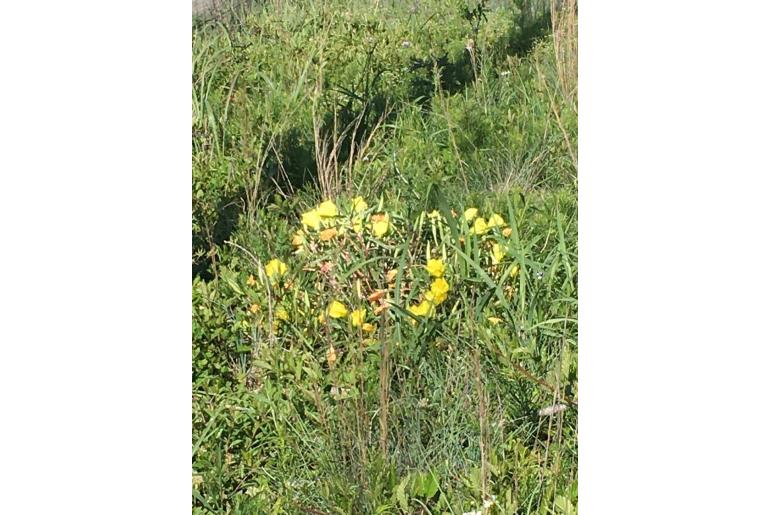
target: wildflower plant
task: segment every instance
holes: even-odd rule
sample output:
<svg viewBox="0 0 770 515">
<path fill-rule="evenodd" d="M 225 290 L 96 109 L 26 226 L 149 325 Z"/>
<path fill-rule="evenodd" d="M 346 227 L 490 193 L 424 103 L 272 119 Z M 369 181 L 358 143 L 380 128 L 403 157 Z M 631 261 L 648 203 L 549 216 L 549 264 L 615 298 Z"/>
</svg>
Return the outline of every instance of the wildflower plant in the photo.
<svg viewBox="0 0 770 515">
<path fill-rule="evenodd" d="M 503 213 L 474 206 L 459 206 L 457 210 L 423 211 L 408 219 L 381 201 L 359 197 L 330 199 L 300 211 L 277 251 L 260 257 L 239 274 L 229 273 L 224 279 L 244 300 L 235 312 L 233 328 L 249 352 L 246 384 L 258 385 L 272 376 L 286 382 L 306 378 L 305 392 L 321 425 L 322 416 L 341 421 L 386 418 L 395 374 L 413 374 L 426 361 L 441 360 L 440 356 L 462 360 L 478 351 L 480 345 L 496 359 L 513 364 L 528 356 L 533 366 L 539 364 L 537 339 L 556 334 L 548 324 L 537 327 L 537 321 L 549 318 L 532 309 L 547 309 L 532 301 L 562 280 L 561 291 L 568 291 L 574 278 L 567 274 L 569 255 L 556 252 L 546 266 L 534 259 L 536 248 L 547 245 L 562 249 L 561 223 L 544 235 L 520 235 L 515 205 Z M 379 437 L 386 447 L 396 444 L 387 435 L 388 420 L 381 419 Z M 559 376 L 547 377 L 546 384 L 555 383 L 575 372 L 566 364 Z M 542 403 L 552 402 L 552 394 L 544 392 Z M 355 431 L 343 424 L 332 431 Z M 361 449 L 353 446 L 344 452 L 356 454 Z M 349 441 L 360 441 L 350 433 Z"/>
</svg>

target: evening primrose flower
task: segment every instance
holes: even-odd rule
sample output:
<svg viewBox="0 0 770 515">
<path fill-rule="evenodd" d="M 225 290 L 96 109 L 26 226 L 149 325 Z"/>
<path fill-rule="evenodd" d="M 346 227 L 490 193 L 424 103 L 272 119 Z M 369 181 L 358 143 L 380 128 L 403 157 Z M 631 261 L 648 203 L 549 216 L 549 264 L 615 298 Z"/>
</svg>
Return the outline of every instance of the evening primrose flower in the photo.
<svg viewBox="0 0 770 515">
<path fill-rule="evenodd" d="M 442 277 L 444 273 L 445 269 L 445 265 L 441 259 L 429 259 L 426 268 L 429 273 L 432 277 Z"/>
<path fill-rule="evenodd" d="M 350 315 L 351 322 L 353 327 L 358 327 L 363 325 L 366 315 L 366 308 L 362 308 L 358 309 L 352 311 Z"/>
<path fill-rule="evenodd" d="M 487 223 L 483 218 L 480 217 L 475 219 L 474 225 L 470 232 L 477 235 L 481 235 L 487 233 L 489 229 Z"/>
<path fill-rule="evenodd" d="M 492 264 L 496 265 L 503 261 L 505 254 L 505 252 L 498 243 L 493 244 L 491 252 Z"/>
<path fill-rule="evenodd" d="M 382 214 L 372 215 L 372 230 L 376 237 L 380 237 L 384 236 L 388 232 L 389 228 L 389 215 L 386 213 Z"/>
<path fill-rule="evenodd" d="M 512 233 L 512 229 L 510 227 L 506 227 L 502 232 L 503 236 L 507 238 L 508 237 L 510 237 Z"/>
<path fill-rule="evenodd" d="M 425 300 L 436 306 L 440 304 L 445 301 L 447 297 L 447 293 L 436 293 L 430 290 L 426 292 L 424 296 Z"/>
<path fill-rule="evenodd" d="M 317 231 L 320 229 L 321 221 L 320 215 L 316 209 L 313 209 L 302 214 L 301 221 L 304 226 L 311 228 Z"/>
<path fill-rule="evenodd" d="M 432 303 L 427 300 L 423 300 L 420 304 L 410 306 L 408 309 L 409 312 L 416 316 L 424 316 L 428 315 L 433 312 L 434 307 Z"/>
<path fill-rule="evenodd" d="M 376 326 L 372 324 L 367 322 L 362 324 L 362 329 L 364 332 L 371 333 L 375 331 L 376 330 Z"/>
<path fill-rule="evenodd" d="M 431 283 L 431 289 L 425 293 L 425 299 L 435 305 L 439 305 L 446 300 L 449 290 L 449 284 L 441 276 Z"/>
<path fill-rule="evenodd" d="M 352 229 L 356 234 L 360 234 L 362 232 L 363 228 L 363 221 L 361 217 L 359 216 L 354 216 L 351 221 L 351 225 Z"/>
<path fill-rule="evenodd" d="M 362 196 L 357 196 L 351 201 L 351 205 L 353 212 L 360 213 L 368 208 L 368 205 Z"/>
<path fill-rule="evenodd" d="M 274 258 L 265 265 L 265 272 L 268 277 L 274 280 L 286 275 L 287 267 L 285 263 L 276 258 Z"/>
<path fill-rule="evenodd" d="M 503 218 L 499 214 L 493 213 L 489 218 L 487 225 L 489 228 L 500 227 L 504 227 L 506 224 Z"/>
<path fill-rule="evenodd" d="M 478 209 L 476 208 L 469 208 L 465 210 L 464 215 L 464 219 L 469 222 L 475 218 L 477 218 L 476 217 L 478 213 Z"/>
<path fill-rule="evenodd" d="M 331 318 L 343 318 L 347 316 L 348 312 L 347 308 L 340 302 L 335 300 L 329 305 L 328 309 L 328 313 Z"/>
<path fill-rule="evenodd" d="M 317 208 L 317 212 L 320 217 L 325 218 L 329 218 L 337 216 L 338 212 L 336 205 L 332 201 L 328 200 L 321 203 Z"/>
<path fill-rule="evenodd" d="M 430 290 L 435 294 L 445 294 L 449 292 L 449 285 L 443 277 L 439 277 L 432 282 Z"/>
</svg>

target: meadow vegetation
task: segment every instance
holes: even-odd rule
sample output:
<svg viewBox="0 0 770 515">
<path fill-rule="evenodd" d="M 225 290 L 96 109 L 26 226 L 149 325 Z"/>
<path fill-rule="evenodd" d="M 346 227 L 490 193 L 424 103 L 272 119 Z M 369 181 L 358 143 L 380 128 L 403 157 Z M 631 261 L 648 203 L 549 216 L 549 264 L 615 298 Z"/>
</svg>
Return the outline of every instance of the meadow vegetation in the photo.
<svg viewBox="0 0 770 515">
<path fill-rule="evenodd" d="M 194 513 L 577 514 L 577 116 L 576 7 L 574 2 L 488 1 L 276 0 L 256 3 L 239 2 L 193 20 L 192 43 L 192 239 L 192 507 Z"/>
</svg>

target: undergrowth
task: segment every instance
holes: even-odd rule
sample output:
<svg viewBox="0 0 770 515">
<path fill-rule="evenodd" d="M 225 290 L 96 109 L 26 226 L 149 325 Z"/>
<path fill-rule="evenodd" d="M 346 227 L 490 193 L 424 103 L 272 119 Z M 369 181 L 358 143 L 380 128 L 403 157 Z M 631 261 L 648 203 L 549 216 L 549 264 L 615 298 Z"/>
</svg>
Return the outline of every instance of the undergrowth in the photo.
<svg viewBox="0 0 770 515">
<path fill-rule="evenodd" d="M 527 2 L 368 2 L 338 1 L 260 2 L 194 21 L 192 94 L 193 184 L 193 367 L 193 513 L 577 513 L 577 272 L 575 7 L 571 2 L 542 6 Z"/>
</svg>

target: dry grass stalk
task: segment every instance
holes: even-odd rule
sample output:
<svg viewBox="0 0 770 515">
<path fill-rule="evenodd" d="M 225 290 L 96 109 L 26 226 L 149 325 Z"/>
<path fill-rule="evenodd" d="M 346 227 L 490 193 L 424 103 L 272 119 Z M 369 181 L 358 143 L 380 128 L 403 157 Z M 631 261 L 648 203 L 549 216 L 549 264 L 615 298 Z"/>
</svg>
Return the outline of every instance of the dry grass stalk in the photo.
<svg viewBox="0 0 770 515">
<path fill-rule="evenodd" d="M 577 31 L 577 0 L 551 0 L 551 15 L 554 47 L 558 77 L 563 96 L 568 102 L 572 108 L 576 110 L 576 102 L 578 83 L 577 78 L 578 74 Z"/>
<path fill-rule="evenodd" d="M 368 133 L 360 134 L 365 120 L 366 108 L 348 124 L 340 130 L 336 109 L 330 134 L 325 134 L 322 125 L 322 119 L 319 113 L 318 104 L 323 92 L 323 66 L 320 66 L 313 97 L 313 114 L 314 142 L 318 184 L 324 198 L 334 198 L 344 191 L 349 191 L 353 185 L 353 170 L 356 163 L 364 158 L 376 135 L 383 125 L 390 112 L 390 108 L 386 108 Z M 346 142 L 349 149 L 346 162 L 339 157 Z"/>
</svg>

